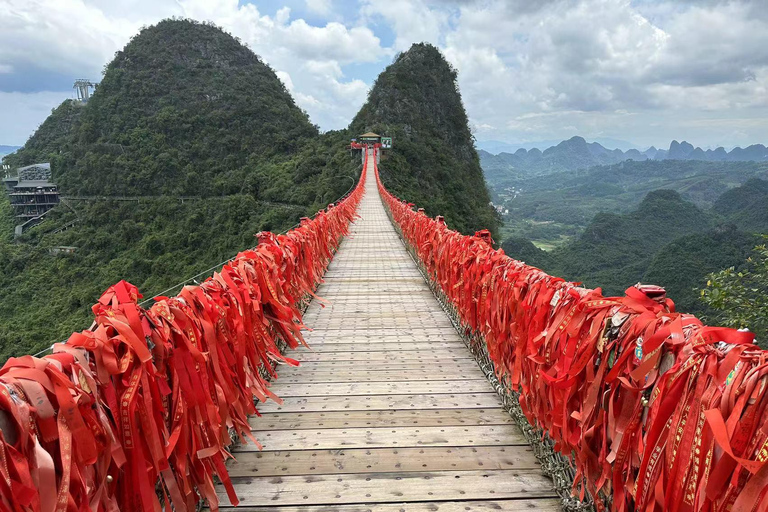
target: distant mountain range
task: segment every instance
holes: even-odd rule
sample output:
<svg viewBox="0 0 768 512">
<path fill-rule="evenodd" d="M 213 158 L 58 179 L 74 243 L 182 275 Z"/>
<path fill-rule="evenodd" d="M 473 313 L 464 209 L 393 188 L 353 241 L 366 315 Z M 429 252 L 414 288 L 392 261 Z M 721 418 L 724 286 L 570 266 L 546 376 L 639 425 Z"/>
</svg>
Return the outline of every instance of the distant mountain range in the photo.
<svg viewBox="0 0 768 512">
<path fill-rule="evenodd" d="M 0 145 L 0 157 L 13 152 L 20 148 L 20 146 Z"/>
<path fill-rule="evenodd" d="M 478 151 L 487 181 L 492 184 L 511 178 L 535 175 L 542 175 L 603 165 L 609 165 L 628 160 L 690 160 L 713 161 L 768 161 L 768 148 L 761 144 L 752 145 L 746 148 L 737 147 L 728 152 L 722 147 L 706 151 L 687 142 L 672 141 L 668 150 L 652 147 L 644 151 L 633 149 L 626 150 L 616 149 L 611 150 L 596 142 L 589 143 L 582 137 L 576 136 L 542 151 L 536 148 L 530 150 L 521 148 L 512 153 L 503 152 L 496 155 L 482 149 Z"/>
<path fill-rule="evenodd" d="M 519 143 L 515 144 L 494 140 L 476 140 L 476 149 L 483 150 L 495 155 L 501 153 L 513 153 L 519 149 L 523 149 L 530 150 L 536 148 L 542 150 L 556 145 L 562 141 L 559 139 Z M 620 149 L 623 151 L 634 149 L 642 150 L 643 148 L 625 140 L 604 137 L 589 139 L 593 142 L 596 142 L 609 149 Z"/>
</svg>

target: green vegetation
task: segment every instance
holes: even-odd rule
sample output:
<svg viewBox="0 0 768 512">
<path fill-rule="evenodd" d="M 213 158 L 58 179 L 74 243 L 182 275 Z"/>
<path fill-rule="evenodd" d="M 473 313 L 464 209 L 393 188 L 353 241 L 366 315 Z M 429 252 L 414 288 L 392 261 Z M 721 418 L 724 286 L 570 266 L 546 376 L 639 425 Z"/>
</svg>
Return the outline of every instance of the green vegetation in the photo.
<svg viewBox="0 0 768 512">
<path fill-rule="evenodd" d="M 709 215 L 692 204 L 683 200 L 677 192 L 669 190 L 658 190 L 648 194 L 636 210 L 626 215 L 603 213 L 597 215 L 577 240 L 553 252 L 552 272 L 559 276 L 584 282 L 591 287 L 601 286 L 610 295 L 621 293 L 627 287 L 641 280 L 654 254 L 664 245 L 681 236 L 706 231 L 713 223 Z"/>
<path fill-rule="evenodd" d="M 530 240 L 523 238 L 510 237 L 504 240 L 502 244 L 502 248 L 506 254 L 518 260 L 523 261 L 529 265 L 541 268 L 547 268 L 551 266 L 552 262 L 551 255 L 546 251 L 539 248 L 533 244 Z"/>
<path fill-rule="evenodd" d="M 127 279 L 149 295 L 156 294 L 186 278 L 218 263 L 253 244 L 253 233 L 263 229 L 284 229 L 306 212 L 306 208 L 277 208 L 258 202 L 247 194 L 218 199 L 205 199 L 183 202 L 171 197 L 138 202 L 109 200 L 75 205 L 80 222 L 68 230 L 55 234 L 50 230 L 77 218 L 74 213 L 58 208 L 53 216 L 24 236 L 19 243 L 0 242 L 0 337 L 3 341 L 0 357 L 38 350 L 67 336 L 70 332 L 87 327 L 91 316 L 90 307 L 107 286 L 121 279 Z M 51 254 L 50 249 L 60 245 L 78 247 L 73 255 Z"/>
<path fill-rule="evenodd" d="M 509 211 L 502 231 L 506 236 L 525 237 L 540 245 L 560 245 L 579 235 L 599 212 L 626 214 L 638 206 L 649 192 L 660 189 L 675 190 L 685 199 L 704 209 L 713 208 L 715 212 L 721 211 L 723 204 L 730 202 L 726 195 L 718 205 L 714 204 L 721 195 L 753 178 L 768 179 L 768 162 L 705 162 L 699 161 L 650 160 L 641 162 L 627 161 L 612 165 L 556 173 L 545 176 L 532 176 L 509 180 L 502 184 L 490 185 L 494 202 L 505 206 Z M 744 210 L 744 214 L 762 218 L 755 221 L 759 225 L 768 219 L 768 200 L 761 206 L 756 204 L 751 210 Z"/>
<path fill-rule="evenodd" d="M 712 300 L 702 301 L 699 292 L 706 282 L 708 274 L 732 267 L 731 274 L 736 275 L 749 264 L 745 262 L 756 241 L 755 233 L 768 233 L 768 221 L 764 204 L 768 204 L 768 181 L 753 178 L 741 186 L 731 189 L 712 202 L 713 208 L 705 209 L 683 199 L 678 192 L 671 190 L 658 190 L 648 193 L 636 209 L 624 214 L 598 213 L 580 235 L 550 252 L 541 251 L 526 239 L 511 236 L 502 246 L 507 254 L 569 280 L 579 281 L 590 287 L 602 287 L 606 295 L 617 295 L 637 282 L 657 284 L 664 287 L 680 311 L 697 314 L 712 322 L 720 322 L 727 307 L 723 305 L 715 309 L 716 302 Z M 736 288 L 733 283 L 727 282 L 728 289 Z M 732 275 L 725 273 L 723 281 Z"/>
<path fill-rule="evenodd" d="M 430 216 L 443 215 L 450 227 L 465 233 L 473 233 L 480 229 L 491 229 L 496 235 L 499 222 L 494 211 L 489 206 L 490 197 L 486 187 L 466 115 L 456 83 L 456 72 L 435 47 L 428 44 L 415 44 L 408 51 L 401 54 L 377 79 L 369 94 L 368 100 L 354 119 L 350 128 L 355 135 L 370 131 L 393 137 L 393 148 L 384 152 L 380 170 L 384 184 L 394 195 L 423 207 Z"/>
<path fill-rule="evenodd" d="M 764 243 L 756 247 L 741 269 L 731 267 L 713 273 L 708 276 L 706 287 L 700 291 L 704 302 L 717 313 L 713 315 L 713 319 L 720 324 L 736 328 L 748 328 L 757 335 L 757 339 L 763 342 L 763 347 L 768 339 L 768 249 Z"/>
<path fill-rule="evenodd" d="M 709 322 L 739 327 L 748 326 L 765 341 L 768 312 L 766 308 L 765 253 L 758 250 L 751 259 L 747 259 L 756 242 L 755 234 L 768 233 L 768 166 L 763 146 L 757 145 L 744 149 L 705 151 L 685 143 L 672 142 L 669 151 L 650 150 L 638 155 L 609 150 L 575 137 L 543 152 L 536 150 L 494 155 L 480 151 L 481 161 L 495 204 L 503 204 L 509 211 L 501 230 L 504 252 L 548 272 L 593 287 L 602 287 L 607 295 L 617 295 L 637 282 L 662 285 L 681 311 L 697 314 Z M 609 166 L 596 164 L 617 161 Z"/>
<path fill-rule="evenodd" d="M 742 186 L 726 191 L 715 203 L 712 209 L 747 231 L 754 232 L 765 232 L 768 228 L 768 181 L 759 179 L 751 179 Z"/>
<path fill-rule="evenodd" d="M 282 231 L 343 195 L 359 176 L 359 157 L 345 149 L 350 137 L 344 130 L 319 135 L 271 69 L 237 40 L 213 26 L 185 20 L 166 20 L 137 34 L 106 68 L 104 78 L 87 106 L 68 100 L 54 111 L 23 148 L 3 161 L 14 166 L 51 160 L 54 177 L 64 196 L 107 196 L 103 199 L 69 199 L 52 211 L 42 223 L 14 241 L 12 237 L 14 222 L 5 193 L 0 199 L 0 358 L 37 351 L 89 325 L 90 307 L 108 286 L 123 278 L 135 284 L 150 297 L 254 244 L 253 234 L 262 230 Z M 77 246 L 74 255 L 53 254 L 56 246 Z M 128 195 L 134 200 L 117 200 Z"/>
<path fill-rule="evenodd" d="M 251 177 L 256 168 L 273 158 L 281 158 L 296 152 L 303 144 L 302 139 L 317 136 L 317 131 L 304 112 L 299 109 L 272 69 L 238 41 L 214 26 L 190 21 L 166 20 L 136 35 L 105 69 L 105 74 L 92 98 L 79 115 L 70 114 L 74 102 L 65 102 L 52 116 L 58 128 L 53 135 L 58 139 L 61 132 L 67 132 L 73 143 L 55 161 L 54 181 L 69 195 L 153 195 L 170 194 L 204 196 L 259 192 Z M 58 115 L 76 118 L 70 131 Z M 15 159 L 28 159 L 27 147 Z M 49 141 L 42 141 L 43 150 L 49 147 Z"/>
<path fill-rule="evenodd" d="M 13 166 L 51 160 L 55 180 L 67 199 L 39 225 L 13 240 L 14 219 L 6 196 L 0 196 L 0 358 L 37 351 L 88 325 L 90 306 L 104 289 L 119 279 L 128 279 L 150 297 L 252 245 L 253 234 L 261 230 L 282 231 L 343 195 L 359 176 L 359 155 L 346 150 L 350 137 L 370 130 L 394 137 L 394 147 L 384 153 L 380 171 L 386 186 L 397 196 L 424 207 L 430 215 L 443 215 L 451 227 L 466 233 L 489 227 L 498 238 L 500 222 L 493 209 L 456 84 L 456 73 L 434 47 L 420 43 L 400 55 L 379 77 L 349 129 L 319 135 L 270 68 L 235 39 L 213 26 L 184 20 L 167 20 L 141 31 L 106 68 L 103 80 L 87 106 L 68 100 L 58 107 L 23 147 L 3 160 Z M 571 138 L 549 154 L 527 153 L 550 163 L 533 172 L 498 173 L 491 180 L 494 201 L 507 205 L 511 220 L 501 230 L 505 252 L 554 274 L 617 294 L 638 281 L 663 285 L 681 309 L 717 321 L 765 329 L 746 309 L 765 312 L 765 249 L 747 259 L 758 233 L 768 232 L 768 164 L 764 162 L 721 162 L 662 160 L 630 161 L 573 170 L 562 166 L 613 161 L 618 155 Z M 75 254 L 55 253 L 58 246 L 76 246 Z"/>
<path fill-rule="evenodd" d="M 742 265 L 755 243 L 755 236 L 737 230 L 735 226 L 726 224 L 708 232 L 683 236 L 662 247 L 653 257 L 640 280 L 645 283 L 659 284 L 667 290 L 668 296 L 674 300 L 679 311 L 698 314 L 705 317 L 710 321 L 714 321 L 713 310 L 701 302 L 698 290 L 707 280 L 707 274 L 729 267 Z"/>
</svg>

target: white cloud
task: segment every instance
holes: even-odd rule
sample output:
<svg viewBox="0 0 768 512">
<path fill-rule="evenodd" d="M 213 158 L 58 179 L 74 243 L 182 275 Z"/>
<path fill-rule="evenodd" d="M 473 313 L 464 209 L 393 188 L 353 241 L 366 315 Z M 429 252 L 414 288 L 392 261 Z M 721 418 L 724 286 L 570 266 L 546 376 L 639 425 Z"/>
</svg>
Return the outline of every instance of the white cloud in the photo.
<svg viewBox="0 0 768 512">
<path fill-rule="evenodd" d="M 680 119 L 703 115 L 718 119 L 731 116 L 732 112 L 759 109 L 765 118 L 768 113 L 768 16 L 749 2 L 657 2 L 636 7 L 627 0 L 554 0 L 545 4 L 490 0 L 462 4 L 454 27 L 446 32 L 443 51 L 459 71 L 459 83 L 471 118 L 495 126 L 507 126 L 506 133 L 497 133 L 494 138 L 521 140 L 566 136 L 573 129 L 588 137 L 592 132 L 614 130 L 613 135 L 658 144 L 673 138 L 701 138 L 704 145 L 719 137 L 715 124 L 688 126 L 665 114 L 672 112 Z M 768 120 L 748 130 L 753 140 L 764 139 L 768 129 Z M 662 116 L 668 124 L 650 129 Z M 620 112 L 634 112 L 630 117 Z"/>
<path fill-rule="evenodd" d="M 446 26 L 449 16 L 448 12 L 442 8 L 432 8 L 421 0 L 391 0 L 384 2 L 377 0 L 363 0 L 361 11 L 364 17 L 375 23 L 378 19 L 382 19 L 393 28 L 396 38 L 393 49 L 400 51 L 407 50 L 413 43 L 426 42 L 436 44 L 440 43 L 442 29 Z"/>
<path fill-rule="evenodd" d="M 286 87 L 289 92 L 293 92 L 295 89 L 293 82 L 290 76 L 287 72 L 277 70 L 276 74 Z"/>
<path fill-rule="evenodd" d="M 296 20 L 286 25 L 278 25 L 277 29 L 272 35 L 279 39 L 275 41 L 270 41 L 270 44 L 278 43 L 291 50 L 294 55 L 300 59 L 323 59 L 343 63 L 376 61 L 383 53 L 379 40 L 368 27 L 356 27 L 349 29 L 340 23 L 332 22 L 323 27 L 317 27 L 309 25 L 303 20 Z"/>
<path fill-rule="evenodd" d="M 103 65 L 111 58 L 114 52 L 125 44 L 141 25 L 155 19 L 157 15 L 168 16 L 172 10 L 157 9 L 157 3 L 145 1 L 134 1 L 142 7 L 128 17 L 105 12 L 96 5 L 80 0 L 5 0 L 0 12 L 0 65 L 9 66 L 19 70 L 34 69 L 64 73 L 70 72 L 74 69 L 93 75 L 98 73 Z"/>
<path fill-rule="evenodd" d="M 317 14 L 326 15 L 330 14 L 332 9 L 331 0 L 305 0 L 305 2 L 307 9 Z"/>
<path fill-rule="evenodd" d="M 438 45 L 459 72 L 459 83 L 474 130 L 485 137 L 514 141 L 598 134 L 630 139 L 640 144 L 663 144 L 672 138 L 687 138 L 704 145 L 765 141 L 768 130 L 768 11 L 755 1 L 599 0 L 392 0 L 385 2 L 370 0 L 304 0 L 306 10 L 330 21 L 319 26 L 297 17 L 286 5 L 267 15 L 254 3 L 223 0 L 0 0 L 0 92 L 68 89 L 71 78 L 86 77 L 96 79 L 102 67 L 142 26 L 172 15 L 212 21 L 243 40 L 272 66 L 311 119 L 325 129 L 344 127 L 364 101 L 373 68 L 383 69 L 393 54 L 423 40 Z M 36 116 L 34 125 L 44 117 L 33 96 L 11 108 L 7 94 L 0 99 L 0 116 L 13 109 L 19 115 Z"/>
</svg>

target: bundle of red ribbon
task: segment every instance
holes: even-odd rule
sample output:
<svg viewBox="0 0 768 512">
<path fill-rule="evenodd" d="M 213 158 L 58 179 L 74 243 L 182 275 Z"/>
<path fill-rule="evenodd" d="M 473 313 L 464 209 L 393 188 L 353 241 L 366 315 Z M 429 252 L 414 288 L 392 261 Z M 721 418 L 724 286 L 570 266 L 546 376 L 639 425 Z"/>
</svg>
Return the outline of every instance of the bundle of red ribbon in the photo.
<svg viewBox="0 0 768 512">
<path fill-rule="evenodd" d="M 638 286 L 628 289 L 624 297 L 603 298 L 600 290 L 584 289 L 506 256 L 502 250 L 494 250 L 487 231 L 469 237 L 448 229 L 441 218 L 432 219 L 389 194 L 379 180 L 379 188 L 393 218 L 428 273 L 450 300 L 468 329 L 483 337 L 497 371 L 520 395 L 521 406 L 529 421 L 543 428 L 556 443 L 556 449 L 570 457 L 577 471 L 576 485 L 584 480 L 592 496 L 609 496 L 608 506 L 615 511 L 768 511 L 768 353 L 752 344 L 754 336 L 747 332 L 704 326 L 696 317 L 675 312 L 673 304 L 659 287 Z M 597 498 L 598 510 L 607 506 Z"/>
<path fill-rule="evenodd" d="M 73 334 L 66 343 L 54 345 L 53 354 L 40 358 L 29 356 L 10 359 L 0 371 L 0 511 L 69 512 L 158 511 L 162 509 L 192 512 L 202 497 L 217 511 L 214 474 L 223 482 L 232 503 L 238 503 L 225 466 L 232 431 L 242 439 L 252 438 L 247 416 L 256 413 L 253 398 L 279 400 L 270 390 L 265 375 L 275 376 L 273 363 L 299 364 L 281 354 L 278 345 L 280 339 L 293 348 L 303 342 L 299 301 L 315 288 L 353 217 L 363 192 L 365 169 L 361 181 L 350 195 L 283 235 L 260 233 L 257 247 L 239 254 L 200 286 L 185 286 L 176 298 L 157 297 L 149 310 L 138 305 L 139 290 L 124 280 L 109 288 L 93 308 L 95 320 L 91 329 Z"/>
</svg>

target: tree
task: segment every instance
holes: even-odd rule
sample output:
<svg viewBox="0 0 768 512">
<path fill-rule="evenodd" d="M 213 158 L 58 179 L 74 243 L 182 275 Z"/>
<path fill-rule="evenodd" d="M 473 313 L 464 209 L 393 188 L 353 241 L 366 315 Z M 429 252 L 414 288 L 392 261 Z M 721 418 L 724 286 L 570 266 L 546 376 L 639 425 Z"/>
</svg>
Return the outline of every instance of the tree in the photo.
<svg viewBox="0 0 768 512">
<path fill-rule="evenodd" d="M 747 328 L 756 334 L 757 338 L 764 346 L 768 341 L 768 246 L 763 244 L 755 247 L 753 254 L 749 257 L 741 270 L 731 267 L 727 269 L 709 274 L 706 288 L 701 290 L 702 300 L 709 306 L 719 312 L 714 320 L 726 326 L 738 328 Z M 764 240 L 768 241 L 768 235 L 763 235 Z"/>
</svg>

